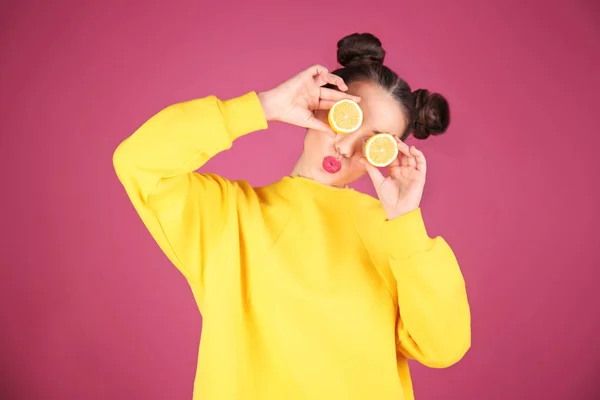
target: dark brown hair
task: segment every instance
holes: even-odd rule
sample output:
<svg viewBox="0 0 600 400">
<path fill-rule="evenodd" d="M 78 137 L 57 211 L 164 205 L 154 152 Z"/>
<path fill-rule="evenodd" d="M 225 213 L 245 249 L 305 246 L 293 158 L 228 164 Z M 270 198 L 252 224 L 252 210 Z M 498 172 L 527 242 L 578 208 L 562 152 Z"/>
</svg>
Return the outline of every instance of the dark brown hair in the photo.
<svg viewBox="0 0 600 400">
<path fill-rule="evenodd" d="M 408 129 L 401 135 L 401 140 L 405 140 L 411 133 L 416 139 L 425 139 L 431 135 L 438 135 L 445 132 L 450 122 L 450 116 L 449 105 L 446 99 L 439 93 L 431 93 L 425 89 L 419 89 L 413 92 L 408 84 L 393 71 L 383 64 L 386 53 L 380 40 L 370 33 L 355 33 L 341 39 L 337 44 L 337 59 L 342 68 L 332 72 L 343 78 L 347 84 L 357 81 L 366 81 L 375 82 L 388 91 L 400 104 L 408 122 Z"/>
</svg>

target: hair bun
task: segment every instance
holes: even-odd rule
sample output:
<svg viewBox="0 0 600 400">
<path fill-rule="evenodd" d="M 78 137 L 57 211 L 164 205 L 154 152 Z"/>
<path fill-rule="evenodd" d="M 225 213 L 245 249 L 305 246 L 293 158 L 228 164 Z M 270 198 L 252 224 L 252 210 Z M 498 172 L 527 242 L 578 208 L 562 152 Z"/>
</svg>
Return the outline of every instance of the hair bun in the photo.
<svg viewBox="0 0 600 400">
<path fill-rule="evenodd" d="M 382 64 L 386 54 L 379 39 L 370 33 L 355 33 L 345 37 L 338 41 L 337 46 L 337 57 L 339 64 L 345 67 L 353 65 L 358 65 L 363 63 Z"/>
<path fill-rule="evenodd" d="M 413 136 L 418 139 L 425 139 L 431 135 L 439 135 L 445 132 L 450 123 L 450 116 L 449 105 L 447 101 L 441 94 L 435 93 L 431 93 L 425 89 L 417 89 L 413 94 L 415 101 L 415 116 L 413 131 Z"/>
</svg>

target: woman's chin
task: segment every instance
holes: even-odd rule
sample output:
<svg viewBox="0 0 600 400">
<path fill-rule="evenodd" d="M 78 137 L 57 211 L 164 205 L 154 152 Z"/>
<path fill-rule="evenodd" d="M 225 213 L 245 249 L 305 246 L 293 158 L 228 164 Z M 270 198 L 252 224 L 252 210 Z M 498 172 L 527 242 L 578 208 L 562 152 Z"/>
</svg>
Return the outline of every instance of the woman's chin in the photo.
<svg viewBox="0 0 600 400">
<path fill-rule="evenodd" d="M 336 173 L 327 172 L 322 168 L 320 168 L 319 172 L 316 176 L 316 180 L 321 183 L 330 186 L 343 188 L 347 185 L 346 176 L 340 171 Z"/>
</svg>

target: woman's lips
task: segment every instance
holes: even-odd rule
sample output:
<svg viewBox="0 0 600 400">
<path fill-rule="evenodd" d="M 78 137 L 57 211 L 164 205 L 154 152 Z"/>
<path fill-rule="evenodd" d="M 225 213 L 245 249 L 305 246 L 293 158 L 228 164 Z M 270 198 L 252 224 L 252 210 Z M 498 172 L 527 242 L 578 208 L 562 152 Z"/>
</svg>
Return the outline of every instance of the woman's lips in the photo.
<svg viewBox="0 0 600 400">
<path fill-rule="evenodd" d="M 332 174 L 339 172 L 342 166 L 341 162 L 337 159 L 336 158 L 331 156 L 326 156 L 323 160 L 322 166 L 325 171 Z"/>
</svg>

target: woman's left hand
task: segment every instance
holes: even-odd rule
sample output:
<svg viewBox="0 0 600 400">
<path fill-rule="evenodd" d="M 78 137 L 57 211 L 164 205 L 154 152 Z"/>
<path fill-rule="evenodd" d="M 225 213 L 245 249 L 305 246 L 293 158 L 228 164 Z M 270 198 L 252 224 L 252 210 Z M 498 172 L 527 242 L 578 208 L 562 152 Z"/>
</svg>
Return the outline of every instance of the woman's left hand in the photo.
<svg viewBox="0 0 600 400">
<path fill-rule="evenodd" d="M 389 167 L 389 172 L 387 177 L 382 174 L 378 168 L 373 166 L 364 157 L 361 161 L 365 166 L 368 173 L 375 187 L 378 196 L 389 220 L 399 217 L 412 211 L 419 208 L 422 196 L 426 178 L 426 159 L 422 152 L 418 150 L 413 146 L 409 146 L 398 140 L 399 155 Z"/>
</svg>

